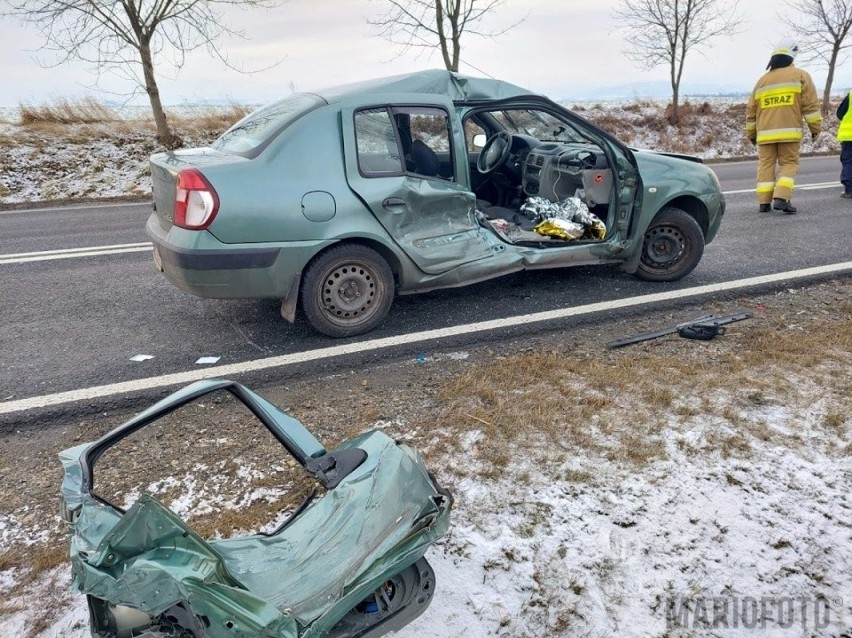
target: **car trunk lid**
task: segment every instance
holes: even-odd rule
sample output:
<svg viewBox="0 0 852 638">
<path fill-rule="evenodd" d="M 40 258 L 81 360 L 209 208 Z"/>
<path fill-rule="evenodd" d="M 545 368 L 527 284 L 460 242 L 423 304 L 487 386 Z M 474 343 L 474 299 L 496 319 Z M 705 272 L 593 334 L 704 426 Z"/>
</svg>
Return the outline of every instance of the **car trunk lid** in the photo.
<svg viewBox="0 0 852 638">
<path fill-rule="evenodd" d="M 169 230 L 174 223 L 175 203 L 175 192 L 178 174 L 181 170 L 193 168 L 197 169 L 204 173 L 206 168 L 217 165 L 244 162 L 250 160 L 236 154 L 223 152 L 210 147 L 203 147 L 160 153 L 151 156 L 150 161 L 154 209 L 164 230 Z"/>
</svg>

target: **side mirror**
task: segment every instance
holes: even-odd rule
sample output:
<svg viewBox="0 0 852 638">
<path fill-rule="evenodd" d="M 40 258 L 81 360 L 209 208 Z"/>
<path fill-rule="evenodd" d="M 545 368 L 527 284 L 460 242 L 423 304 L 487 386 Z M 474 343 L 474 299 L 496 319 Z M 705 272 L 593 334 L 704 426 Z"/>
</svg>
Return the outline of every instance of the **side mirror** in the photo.
<svg viewBox="0 0 852 638">
<path fill-rule="evenodd" d="M 484 134 L 478 134 L 473 137 L 472 143 L 475 148 L 483 148 L 485 145 L 488 137 Z"/>
</svg>

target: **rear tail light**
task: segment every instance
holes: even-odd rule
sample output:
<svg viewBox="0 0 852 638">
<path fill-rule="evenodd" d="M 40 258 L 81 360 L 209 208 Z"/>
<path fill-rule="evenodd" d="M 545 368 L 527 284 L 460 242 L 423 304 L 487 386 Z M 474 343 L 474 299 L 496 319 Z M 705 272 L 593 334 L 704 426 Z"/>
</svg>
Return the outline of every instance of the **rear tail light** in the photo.
<svg viewBox="0 0 852 638">
<path fill-rule="evenodd" d="M 174 224 L 180 227 L 192 230 L 204 230 L 211 224 L 219 209 L 219 198 L 213 187 L 197 169 L 185 169 L 178 172 L 175 195 Z"/>
</svg>

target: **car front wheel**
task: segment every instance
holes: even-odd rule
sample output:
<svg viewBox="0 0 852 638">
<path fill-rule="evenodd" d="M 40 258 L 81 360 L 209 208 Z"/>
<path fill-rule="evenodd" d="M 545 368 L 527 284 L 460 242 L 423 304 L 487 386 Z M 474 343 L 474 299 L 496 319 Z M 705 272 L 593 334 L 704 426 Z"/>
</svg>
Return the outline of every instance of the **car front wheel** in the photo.
<svg viewBox="0 0 852 638">
<path fill-rule="evenodd" d="M 638 268 L 635 274 L 638 278 L 648 281 L 676 281 L 687 275 L 697 266 L 703 254 L 705 244 L 703 232 L 695 219 L 682 210 L 672 207 L 666 207 L 661 210 L 651 223 L 645 234 Z"/>
<path fill-rule="evenodd" d="M 394 297 L 394 283 L 393 274 L 387 262 L 374 250 L 365 246 L 350 244 L 343 244 L 334 247 L 323 253 L 311 263 L 304 275 L 302 286 L 302 308 L 309 323 L 316 331 L 331 337 L 348 337 L 368 332 L 377 326 L 387 315 Z"/>
</svg>

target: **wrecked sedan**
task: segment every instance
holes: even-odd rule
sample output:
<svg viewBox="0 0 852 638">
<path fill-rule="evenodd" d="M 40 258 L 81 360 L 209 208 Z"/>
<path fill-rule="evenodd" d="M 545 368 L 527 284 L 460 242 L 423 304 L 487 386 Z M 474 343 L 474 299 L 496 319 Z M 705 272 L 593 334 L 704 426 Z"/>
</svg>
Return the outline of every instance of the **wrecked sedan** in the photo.
<svg viewBox="0 0 852 638">
<path fill-rule="evenodd" d="M 226 380 L 197 382 L 167 397 L 98 440 L 63 451 L 62 513 L 69 526 L 72 573 L 75 588 L 87 596 L 91 627 L 83 636 L 114 638 L 172 636 L 182 638 L 374 638 L 406 625 L 427 608 L 435 591 L 435 576 L 424 555 L 429 546 L 448 530 L 452 496 L 437 485 L 414 450 L 373 429 L 329 452 L 297 421 L 245 387 Z M 223 411 L 214 393 L 224 394 L 274 438 L 326 493 L 309 497 L 273 531 L 230 538 L 205 539 L 148 491 L 137 492 L 126 510 L 108 499 L 110 471 L 101 467 L 112 451 L 184 406 L 197 409 L 201 399 Z M 147 462 L 155 467 L 160 458 L 152 454 Z"/>
<path fill-rule="evenodd" d="M 444 71 L 427 71 L 306 93 L 298 93 L 254 112 L 228 130 L 209 147 L 156 154 L 151 159 L 154 206 L 146 231 L 154 242 L 154 263 L 178 288 L 206 298 L 281 298 L 281 315 L 292 323 L 299 307 L 313 329 L 335 338 L 369 332 L 386 317 L 395 295 L 466 285 L 518 271 L 595 264 L 616 264 L 626 272 L 650 281 L 675 281 L 692 272 L 718 230 L 726 206 L 716 175 L 697 158 L 634 150 L 550 99 L 501 81 L 468 77 Z"/>
</svg>

